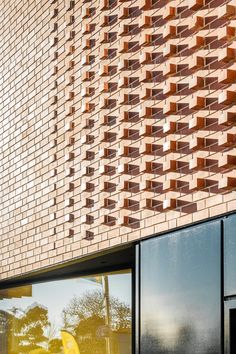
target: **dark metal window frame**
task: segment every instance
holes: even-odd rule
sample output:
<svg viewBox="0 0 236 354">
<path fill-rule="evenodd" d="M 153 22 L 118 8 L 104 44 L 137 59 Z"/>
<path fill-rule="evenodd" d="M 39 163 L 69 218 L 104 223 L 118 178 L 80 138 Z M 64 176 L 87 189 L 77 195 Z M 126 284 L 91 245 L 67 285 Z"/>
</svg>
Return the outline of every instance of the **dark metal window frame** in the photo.
<svg viewBox="0 0 236 354">
<path fill-rule="evenodd" d="M 224 353 L 227 354 L 232 354 L 231 347 L 230 348 L 231 344 L 230 321 L 230 312 L 231 310 L 235 310 L 236 312 L 236 296 L 234 297 L 231 298 L 233 299 L 228 299 L 225 303 L 224 309 L 225 311 L 225 344 Z"/>
</svg>

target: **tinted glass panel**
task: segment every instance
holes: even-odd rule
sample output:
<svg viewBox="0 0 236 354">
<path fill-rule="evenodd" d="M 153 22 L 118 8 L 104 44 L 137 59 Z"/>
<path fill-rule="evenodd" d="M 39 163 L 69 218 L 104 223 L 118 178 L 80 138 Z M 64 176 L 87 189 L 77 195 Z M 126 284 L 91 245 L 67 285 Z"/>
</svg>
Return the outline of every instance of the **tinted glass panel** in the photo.
<svg viewBox="0 0 236 354">
<path fill-rule="evenodd" d="M 34 284 L 6 290 L 0 290 L 0 354 L 93 354 L 131 354 L 131 271 L 123 271 L 106 274 L 101 274 L 84 278 L 76 278 L 57 281 Z"/>
<path fill-rule="evenodd" d="M 220 283 L 220 226 L 219 222 L 215 222 L 181 231 L 165 236 L 145 241 L 141 243 L 141 354 L 220 354 L 221 335 L 220 326 L 220 310 L 221 306 Z"/>
<path fill-rule="evenodd" d="M 226 219 L 225 218 L 224 225 L 225 230 L 224 235 L 224 255 L 225 283 L 225 295 L 236 295 L 236 215 L 233 215 Z"/>
</svg>

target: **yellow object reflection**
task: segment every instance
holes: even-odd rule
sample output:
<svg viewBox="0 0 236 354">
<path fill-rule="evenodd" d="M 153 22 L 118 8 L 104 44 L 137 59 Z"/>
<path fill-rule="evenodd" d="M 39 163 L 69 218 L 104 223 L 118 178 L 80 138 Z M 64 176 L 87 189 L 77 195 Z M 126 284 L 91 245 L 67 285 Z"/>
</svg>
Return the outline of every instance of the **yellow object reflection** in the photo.
<svg viewBox="0 0 236 354">
<path fill-rule="evenodd" d="M 65 354 L 80 354 L 79 348 L 77 343 L 75 339 L 71 333 L 65 331 L 61 331 L 61 336 L 63 345 L 64 353 Z"/>
<path fill-rule="evenodd" d="M 41 283 L 36 283 L 14 288 L 0 290 L 0 354 L 131 354 L 132 313 L 131 302 L 131 270 L 122 270 L 117 272 L 92 274 L 86 277 L 77 277 Z"/>
</svg>

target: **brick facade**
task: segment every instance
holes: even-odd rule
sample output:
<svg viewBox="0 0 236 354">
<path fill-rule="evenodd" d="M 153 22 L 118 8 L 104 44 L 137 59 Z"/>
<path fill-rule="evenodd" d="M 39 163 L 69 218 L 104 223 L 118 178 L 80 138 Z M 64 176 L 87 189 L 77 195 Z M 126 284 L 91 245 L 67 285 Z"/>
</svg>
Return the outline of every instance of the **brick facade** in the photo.
<svg viewBox="0 0 236 354">
<path fill-rule="evenodd" d="M 76 1 L 60 0 L 2 0 L 0 7 L 1 64 L 0 69 L 0 161 L 1 185 L 0 226 L 1 232 L 0 245 L 1 279 L 11 277 L 96 252 L 236 209 L 236 126 L 236 41 L 236 1 L 210 0 L 145 0 L 133 1 L 111 0 Z"/>
</svg>

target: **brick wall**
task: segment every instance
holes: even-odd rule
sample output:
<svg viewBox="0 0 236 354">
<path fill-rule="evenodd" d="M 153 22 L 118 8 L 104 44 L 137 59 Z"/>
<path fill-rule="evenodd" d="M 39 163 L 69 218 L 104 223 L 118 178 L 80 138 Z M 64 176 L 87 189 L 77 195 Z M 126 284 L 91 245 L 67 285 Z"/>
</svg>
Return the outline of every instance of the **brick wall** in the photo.
<svg viewBox="0 0 236 354">
<path fill-rule="evenodd" d="M 131 241 L 235 209 L 236 165 L 236 62 L 236 1 L 187 0 L 177 1 L 148 0 L 132 1 L 107 0 L 81 1 L 55 0 L 27 1 L 5 0 L 0 3 L 1 68 L 0 133 L 1 198 L 0 213 L 1 235 L 0 242 L 1 278 L 14 276 Z"/>
</svg>

